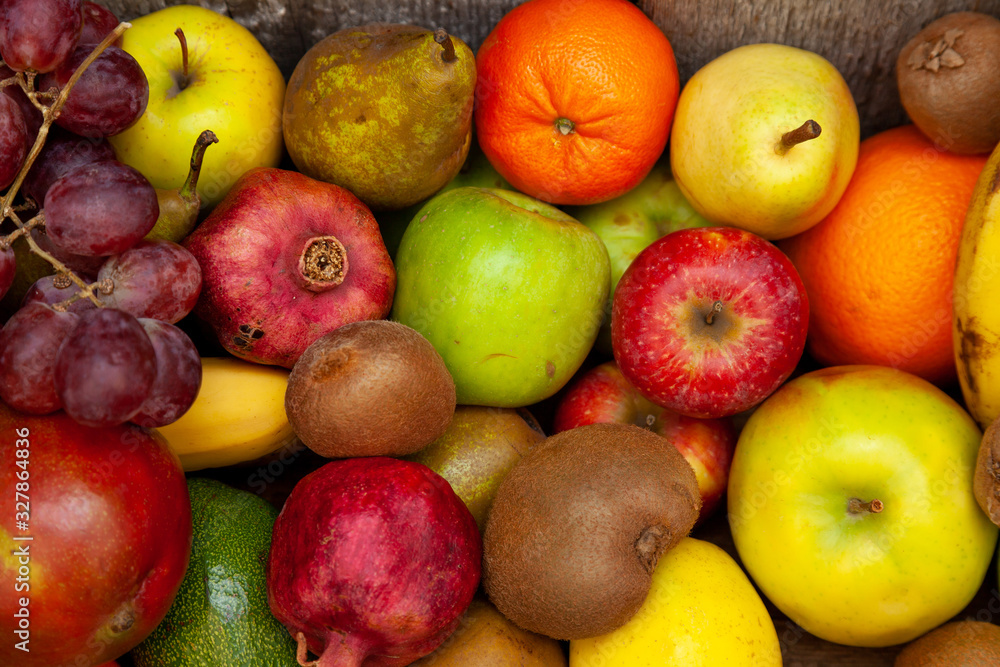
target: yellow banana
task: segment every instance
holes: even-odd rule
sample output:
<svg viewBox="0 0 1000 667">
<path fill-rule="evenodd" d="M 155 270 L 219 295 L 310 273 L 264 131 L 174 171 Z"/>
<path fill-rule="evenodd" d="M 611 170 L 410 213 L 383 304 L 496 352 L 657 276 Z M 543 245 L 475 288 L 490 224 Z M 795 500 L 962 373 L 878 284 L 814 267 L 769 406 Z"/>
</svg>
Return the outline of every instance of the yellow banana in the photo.
<svg viewBox="0 0 1000 667">
<path fill-rule="evenodd" d="M 255 460 L 293 442 L 295 435 L 287 419 L 284 407 L 284 396 L 289 372 L 281 368 L 256 364 L 232 358 L 204 358 L 202 383 L 199 393 L 190 409 L 175 422 L 157 429 L 167 440 L 170 446 L 178 455 L 185 471 L 224 466 Z"/>
<path fill-rule="evenodd" d="M 990 157 L 977 182 L 964 225 L 957 260 L 953 296 L 954 307 L 953 328 L 953 343 L 961 388 L 968 410 L 984 430 L 1000 413 L 1000 144 Z"/>
</svg>

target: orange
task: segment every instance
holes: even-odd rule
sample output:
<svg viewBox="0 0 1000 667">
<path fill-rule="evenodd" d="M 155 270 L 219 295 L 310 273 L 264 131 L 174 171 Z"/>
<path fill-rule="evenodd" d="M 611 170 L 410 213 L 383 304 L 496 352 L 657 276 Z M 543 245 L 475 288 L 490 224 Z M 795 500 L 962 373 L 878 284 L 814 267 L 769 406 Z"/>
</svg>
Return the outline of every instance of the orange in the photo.
<svg viewBox="0 0 1000 667">
<path fill-rule="evenodd" d="M 672 48 L 662 31 L 635 6 L 625 0 L 529 0 L 504 15 L 477 52 L 476 131 L 481 147 L 495 169 L 517 189 L 533 197 L 557 204 L 590 204 L 614 198 L 633 188 L 645 177 L 665 147 L 679 92 L 678 74 Z"/>
<path fill-rule="evenodd" d="M 816 226 L 781 243 L 802 277 L 810 302 L 810 321 L 807 345 L 812 356 L 823 365 L 878 364 L 908 371 L 940 385 L 953 381 L 956 373 L 951 337 L 953 275 L 963 222 L 976 181 L 988 156 L 964 156 L 941 151 L 911 124 L 883 132 L 862 141 L 856 169 L 845 193 L 830 214 Z"/>
</svg>

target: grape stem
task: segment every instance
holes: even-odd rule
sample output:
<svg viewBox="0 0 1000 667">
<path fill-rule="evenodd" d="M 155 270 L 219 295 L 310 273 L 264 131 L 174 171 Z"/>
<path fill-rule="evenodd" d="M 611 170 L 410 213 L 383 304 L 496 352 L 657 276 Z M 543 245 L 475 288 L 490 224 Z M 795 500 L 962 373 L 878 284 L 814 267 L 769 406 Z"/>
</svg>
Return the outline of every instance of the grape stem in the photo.
<svg viewBox="0 0 1000 667">
<path fill-rule="evenodd" d="M 73 87 L 88 67 L 115 41 L 132 25 L 127 22 L 122 22 L 98 44 L 97 44 L 71 76 L 51 105 L 46 105 L 37 98 L 51 96 L 47 91 L 39 93 L 34 88 L 35 71 L 28 71 L 24 77 L 17 75 L 18 82 L 22 87 L 29 98 L 42 112 L 43 120 L 34 143 L 15 179 L 4 196 L 1 209 L 4 219 L 10 218 L 18 228 L 11 236 L 20 232 L 25 238 L 32 252 L 46 260 L 58 273 L 68 276 L 91 300 L 98 308 L 103 305 L 87 284 L 61 262 L 38 246 L 32 235 L 21 231 L 28 223 L 22 222 L 12 206 L 15 197 L 32 165 L 44 146 L 49 129 L 63 108 Z M 32 220 L 41 219 L 35 226 L 42 226 L 44 222 L 44 211 L 40 211 Z"/>
</svg>

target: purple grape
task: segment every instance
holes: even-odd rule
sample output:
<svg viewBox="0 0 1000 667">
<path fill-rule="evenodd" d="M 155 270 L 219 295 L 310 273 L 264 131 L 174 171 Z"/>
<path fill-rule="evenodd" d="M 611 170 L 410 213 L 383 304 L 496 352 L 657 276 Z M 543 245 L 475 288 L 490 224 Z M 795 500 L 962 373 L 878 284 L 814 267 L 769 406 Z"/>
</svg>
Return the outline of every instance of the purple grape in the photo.
<svg viewBox="0 0 1000 667">
<path fill-rule="evenodd" d="M 139 318 L 151 318 L 170 323 L 178 322 L 193 309 L 201 290 L 202 282 L 201 268 L 193 254 L 185 248 L 171 241 L 160 240 L 156 241 L 142 241 L 119 255 L 109 257 L 98 273 L 98 280 L 111 279 L 114 286 L 112 293 L 103 298 L 109 305 L 128 312 Z"/>
<path fill-rule="evenodd" d="M 0 332 L 0 399 L 16 410 L 33 414 L 47 414 L 59 409 L 61 405 L 55 386 L 54 371 L 57 354 L 61 345 L 80 320 L 77 314 L 66 312 L 57 312 L 47 305 L 39 303 L 32 303 L 20 309 L 9 319 Z"/>
<path fill-rule="evenodd" d="M 37 280 L 28 290 L 23 298 L 21 305 L 22 308 L 33 302 L 54 305 L 63 302 L 76 294 L 79 288 L 74 284 L 64 288 L 58 288 L 54 286 L 55 275 L 48 275 Z M 73 302 L 67 309 L 71 312 L 78 313 L 82 311 L 97 308 L 89 298 L 82 298 Z"/>
<path fill-rule="evenodd" d="M 145 330 L 155 350 L 157 373 L 151 392 L 138 413 L 130 421 L 145 427 L 160 427 L 174 422 L 190 408 L 196 398 L 201 384 L 202 372 L 201 360 L 197 349 L 186 333 L 171 324 L 148 318 L 140 318 L 139 322 Z"/>
<path fill-rule="evenodd" d="M 43 121 L 42 113 L 27 97 L 20 85 L 14 84 L 2 88 L 3 93 L 15 101 L 21 110 L 28 132 L 28 145 L 33 145 Z M 0 65 L 0 79 L 7 79 L 15 75 L 14 71 L 4 65 Z"/>
<path fill-rule="evenodd" d="M 16 102 L 8 95 L 0 95 L 0 190 L 6 189 L 14 180 L 21 168 L 29 148 L 28 143 L 28 130 L 20 108 Z"/>
<path fill-rule="evenodd" d="M 58 127 L 52 127 L 48 135 L 45 144 L 28 173 L 22 185 L 22 191 L 40 204 L 44 202 L 45 195 L 53 182 L 69 171 L 79 166 L 107 160 L 116 160 L 115 150 L 106 139 L 82 137 Z"/>
<path fill-rule="evenodd" d="M 139 118 L 146 109 L 149 95 L 148 81 L 140 65 L 130 54 L 115 46 L 109 46 L 87 69 L 74 86 L 56 122 L 59 126 L 82 136 L 96 137 L 114 135 L 124 130 Z M 68 82 L 75 70 L 93 49 L 93 45 L 82 45 L 75 50 L 56 70 L 42 77 L 39 86 L 39 90 L 60 89 Z"/>
<path fill-rule="evenodd" d="M 32 237 L 42 250 L 49 253 L 56 259 L 64 264 L 67 268 L 75 273 L 83 280 L 90 281 L 96 280 L 97 275 L 106 258 L 73 254 L 64 251 L 52 242 L 43 228 L 36 228 L 31 231 Z"/>
<path fill-rule="evenodd" d="M 81 7 L 83 19 L 81 33 L 79 39 L 79 44 L 89 44 L 96 45 L 115 29 L 119 23 L 118 18 L 108 9 L 96 3 L 84 0 Z M 121 47 L 121 37 L 111 44 Z"/>
<path fill-rule="evenodd" d="M 149 395 L 156 376 L 156 357 L 154 347 L 141 324 L 132 316 L 119 310 L 110 308 L 99 308 L 78 314 L 79 321 L 57 352 L 54 374 L 56 391 L 66 413 L 83 425 L 97 427 L 117 425 L 129 420 L 137 413 Z"/>
<path fill-rule="evenodd" d="M 16 259 L 14 251 L 11 247 L 0 250 L 0 299 L 5 295 L 13 283 L 16 272 Z"/>
<path fill-rule="evenodd" d="M 78 40 L 82 23 L 81 0 L 3 0 L 0 4 L 0 55 L 8 66 L 17 71 L 32 69 L 40 73 L 50 72 L 60 65 L 74 49 Z"/>
<path fill-rule="evenodd" d="M 45 197 L 46 230 L 51 241 L 64 251 L 80 255 L 99 256 L 118 254 L 133 246 L 147 234 L 155 224 L 159 211 L 155 189 L 142 174 L 133 168 L 116 161 L 103 161 L 77 167 L 63 175 L 51 185 Z"/>
</svg>

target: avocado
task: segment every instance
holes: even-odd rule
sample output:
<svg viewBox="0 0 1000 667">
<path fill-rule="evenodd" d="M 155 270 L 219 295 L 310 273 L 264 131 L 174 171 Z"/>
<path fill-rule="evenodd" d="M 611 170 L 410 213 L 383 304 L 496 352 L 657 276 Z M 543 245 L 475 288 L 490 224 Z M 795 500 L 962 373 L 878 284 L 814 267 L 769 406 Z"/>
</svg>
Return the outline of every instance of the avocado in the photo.
<svg viewBox="0 0 1000 667">
<path fill-rule="evenodd" d="M 192 509 L 193 535 L 191 555 L 187 571 L 173 603 L 164 620 L 132 653 L 136 667 L 293 667 L 297 665 L 295 643 L 286 629 L 272 616 L 268 604 L 265 569 L 270 549 L 272 528 L 279 511 L 256 495 L 235 489 L 215 480 L 189 477 L 188 486 Z"/>
</svg>

